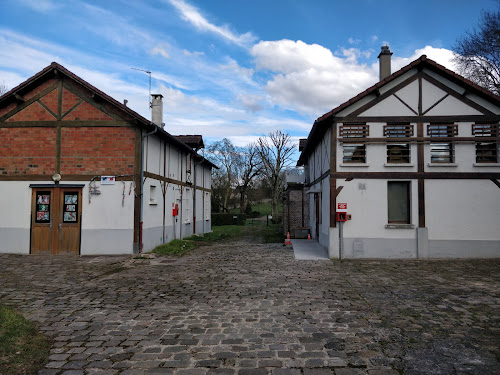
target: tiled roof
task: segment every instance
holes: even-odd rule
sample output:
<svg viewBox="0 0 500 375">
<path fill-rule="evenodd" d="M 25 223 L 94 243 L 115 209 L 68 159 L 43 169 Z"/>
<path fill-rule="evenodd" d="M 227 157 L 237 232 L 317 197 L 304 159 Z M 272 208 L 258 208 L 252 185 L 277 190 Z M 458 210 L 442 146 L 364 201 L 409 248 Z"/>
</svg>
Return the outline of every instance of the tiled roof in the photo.
<svg viewBox="0 0 500 375">
<path fill-rule="evenodd" d="M 204 144 L 202 135 L 174 135 L 174 137 L 183 142 L 194 149 L 197 149 L 204 148 Z"/>
<path fill-rule="evenodd" d="M 304 148 L 306 144 L 307 140 L 307 138 L 303 138 L 299 140 L 299 152 L 301 152 Z"/>
</svg>

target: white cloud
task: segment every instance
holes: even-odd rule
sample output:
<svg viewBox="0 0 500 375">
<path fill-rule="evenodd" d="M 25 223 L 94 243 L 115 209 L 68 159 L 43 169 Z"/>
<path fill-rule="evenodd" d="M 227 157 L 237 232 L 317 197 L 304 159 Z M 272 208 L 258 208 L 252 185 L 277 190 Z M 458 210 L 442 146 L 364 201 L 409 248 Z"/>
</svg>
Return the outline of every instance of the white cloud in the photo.
<svg viewBox="0 0 500 375">
<path fill-rule="evenodd" d="M 318 116 L 367 88 L 376 81 L 376 75 L 370 67 L 358 63 L 357 59 L 361 52 L 355 49 L 343 50 L 344 57 L 334 56 L 330 50 L 322 46 L 315 44 L 310 45 L 300 41 L 282 40 L 261 42 L 254 46 L 251 51 L 258 69 L 270 70 L 277 73 L 267 82 L 266 90 L 273 102 L 286 109 L 294 110 L 314 116 Z"/>
<path fill-rule="evenodd" d="M 225 40 L 241 46 L 246 46 L 255 41 L 256 37 L 249 32 L 243 34 L 238 34 L 230 30 L 229 26 L 225 25 L 221 26 L 217 26 L 206 19 L 197 8 L 187 3 L 183 0 L 168 0 L 181 14 L 182 19 L 196 27 L 198 30 L 212 33 L 221 37 Z"/>
<path fill-rule="evenodd" d="M 425 46 L 424 48 L 415 50 L 414 54 L 411 56 L 406 58 L 400 57 L 393 57 L 391 63 L 393 72 L 397 71 L 411 62 L 417 59 L 423 55 L 426 55 L 428 58 L 449 69 L 456 72 L 457 68 L 453 61 L 454 53 L 450 50 L 442 48 L 437 48 L 430 46 Z"/>
<path fill-rule="evenodd" d="M 341 49 L 337 57 L 328 48 L 315 44 L 307 44 L 301 41 L 280 40 L 278 41 L 261 41 L 250 50 L 258 70 L 267 70 L 272 72 L 271 78 L 267 82 L 265 88 L 271 102 L 286 109 L 298 111 L 316 117 L 332 109 L 358 94 L 378 81 L 378 61 L 368 65 L 359 61 L 371 57 L 372 51 L 363 51 L 355 48 Z M 392 63 L 393 72 L 415 60 L 423 54 L 450 69 L 455 69 L 452 63 L 453 51 L 427 46 L 418 50 L 410 57 L 401 57 L 393 56 Z"/>
<path fill-rule="evenodd" d="M 252 112 L 257 112 L 262 110 L 266 107 L 264 103 L 265 101 L 265 97 L 257 95 L 247 94 L 242 94 L 244 93 L 237 95 L 237 100 L 241 103 L 244 108 L 246 108 Z"/>
<path fill-rule="evenodd" d="M 18 0 L 19 3 L 23 4 L 23 5 L 32 9 L 39 12 L 44 13 L 55 10 L 56 9 L 60 6 L 60 4 L 53 1 L 47 0 Z"/>
<path fill-rule="evenodd" d="M 171 57 L 170 56 L 166 50 L 163 47 L 157 46 L 151 50 L 151 54 L 154 55 L 160 55 L 167 59 Z"/>
<path fill-rule="evenodd" d="M 185 56 L 203 56 L 204 54 L 204 52 L 201 52 L 197 51 L 191 52 L 185 49 L 182 51 Z"/>
<path fill-rule="evenodd" d="M 361 43 L 361 40 L 360 39 L 356 39 L 352 37 L 349 37 L 348 39 L 348 43 L 351 44 L 357 44 Z"/>
</svg>

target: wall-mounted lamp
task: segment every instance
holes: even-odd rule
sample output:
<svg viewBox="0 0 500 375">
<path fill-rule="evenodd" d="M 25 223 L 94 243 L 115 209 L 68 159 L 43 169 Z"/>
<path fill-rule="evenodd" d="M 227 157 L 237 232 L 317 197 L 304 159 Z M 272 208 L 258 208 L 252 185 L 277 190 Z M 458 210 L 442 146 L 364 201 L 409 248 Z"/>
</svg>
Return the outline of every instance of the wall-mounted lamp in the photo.
<svg viewBox="0 0 500 375">
<path fill-rule="evenodd" d="M 52 179 L 56 185 L 58 184 L 62 177 L 61 176 L 59 173 L 56 173 L 52 175 Z"/>
</svg>

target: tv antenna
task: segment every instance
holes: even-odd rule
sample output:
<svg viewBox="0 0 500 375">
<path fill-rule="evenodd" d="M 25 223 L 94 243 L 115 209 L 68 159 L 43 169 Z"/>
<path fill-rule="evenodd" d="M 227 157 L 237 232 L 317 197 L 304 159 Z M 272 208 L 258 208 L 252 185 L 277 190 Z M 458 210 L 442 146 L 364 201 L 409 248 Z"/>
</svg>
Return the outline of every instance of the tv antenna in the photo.
<svg viewBox="0 0 500 375">
<path fill-rule="evenodd" d="M 148 99 L 150 108 L 152 107 L 151 96 L 151 76 L 152 72 L 150 70 L 146 70 L 138 68 L 136 68 L 132 67 L 131 69 L 143 72 L 149 75 L 149 95 Z"/>
</svg>

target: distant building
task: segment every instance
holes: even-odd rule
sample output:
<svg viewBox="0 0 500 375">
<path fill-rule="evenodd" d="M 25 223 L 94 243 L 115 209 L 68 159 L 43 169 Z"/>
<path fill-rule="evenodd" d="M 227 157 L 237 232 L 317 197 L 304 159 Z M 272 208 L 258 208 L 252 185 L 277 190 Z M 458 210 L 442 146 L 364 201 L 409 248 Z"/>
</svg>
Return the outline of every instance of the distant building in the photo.
<svg viewBox="0 0 500 375">
<path fill-rule="evenodd" d="M 152 250 L 155 246 L 173 239 L 211 231 L 210 206 L 212 163 L 196 153 L 192 146 L 171 135 L 162 128 L 162 95 L 152 95 L 153 121 L 147 120 L 123 104 L 118 102 L 58 64 L 53 63 L 0 98 L 0 253 L 41 254 L 128 254 Z M 203 146 L 202 136 L 196 136 L 197 146 Z"/>
<path fill-rule="evenodd" d="M 387 46 L 379 53 L 381 81 L 316 120 L 302 149 L 298 165 L 306 167 L 305 192 L 309 198 L 310 216 L 309 226 L 312 236 L 328 249 L 330 257 L 367 258 L 500 257 L 500 181 L 499 139 L 500 98 L 429 59 L 425 55 L 391 75 L 390 62 L 392 54 Z M 342 225 L 342 241 L 337 213 L 340 203 L 347 203 L 347 213 L 342 213 L 340 219 L 347 219 Z"/>
</svg>

